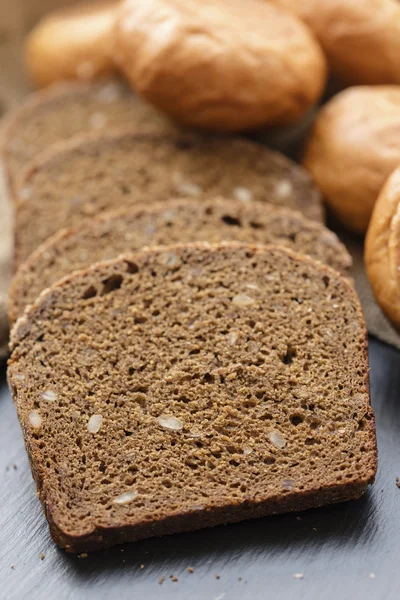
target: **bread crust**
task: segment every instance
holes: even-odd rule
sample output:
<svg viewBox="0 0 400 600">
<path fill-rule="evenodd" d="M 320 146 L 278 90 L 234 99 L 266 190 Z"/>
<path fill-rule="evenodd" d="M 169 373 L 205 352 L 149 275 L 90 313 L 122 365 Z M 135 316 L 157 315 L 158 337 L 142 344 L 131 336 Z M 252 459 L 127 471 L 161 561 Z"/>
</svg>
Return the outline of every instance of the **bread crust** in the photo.
<svg viewBox="0 0 400 600">
<path fill-rule="evenodd" d="M 317 118 L 306 146 L 303 161 L 304 166 L 310 172 L 335 216 L 348 228 L 358 233 L 364 233 L 367 229 L 373 208 L 382 186 L 390 174 L 400 162 L 400 86 L 360 86 L 347 89 L 336 96 L 323 108 Z"/>
<path fill-rule="evenodd" d="M 121 6 L 117 23 L 116 45 L 118 62 L 132 84 L 148 101 L 184 124 L 219 131 L 237 131 L 255 128 L 264 125 L 288 125 L 296 122 L 320 98 L 326 78 L 326 65 L 321 49 L 308 28 L 289 12 L 268 2 L 257 0 L 224 0 L 218 3 L 208 0 L 193 3 L 185 0 L 150 0 L 140 2 L 127 0 Z"/>
<path fill-rule="evenodd" d="M 365 262 L 368 276 L 376 299 L 387 316 L 392 322 L 396 329 L 400 331 L 400 200 L 400 167 L 393 172 L 384 186 L 376 203 L 366 237 L 365 252 Z"/>
<path fill-rule="evenodd" d="M 25 63 L 29 76 L 38 87 L 45 87 L 57 81 L 73 79 L 89 80 L 104 76 L 113 75 L 116 69 L 113 58 L 114 36 L 115 23 L 118 0 L 92 0 L 85 3 L 55 11 L 46 16 L 37 24 L 28 37 L 25 48 Z"/>
<path fill-rule="evenodd" d="M 273 0 L 278 4 L 293 11 L 310 26 L 319 40 L 328 58 L 329 64 L 334 74 L 343 82 L 349 84 L 400 84 L 400 64 L 398 58 L 400 51 L 400 3 L 396 0 L 358 0 L 354 2 L 346 0 L 279 0 Z"/>
</svg>

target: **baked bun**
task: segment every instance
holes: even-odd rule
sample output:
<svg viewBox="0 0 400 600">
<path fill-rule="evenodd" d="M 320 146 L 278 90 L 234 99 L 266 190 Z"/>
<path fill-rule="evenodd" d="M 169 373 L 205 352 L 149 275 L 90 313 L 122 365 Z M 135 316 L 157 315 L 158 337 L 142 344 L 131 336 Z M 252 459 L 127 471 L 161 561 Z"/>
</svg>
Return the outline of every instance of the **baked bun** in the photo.
<svg viewBox="0 0 400 600">
<path fill-rule="evenodd" d="M 384 183 L 393 170 L 400 164 L 400 86 L 381 86 L 371 87 L 365 86 L 350 88 L 340 93 L 327 103 L 318 115 L 305 149 L 304 164 L 323 194 L 327 203 L 340 221 L 351 230 L 361 233 L 366 231 L 375 202 Z"/>
<path fill-rule="evenodd" d="M 113 60 L 114 44 L 114 34 L 116 14 L 117 0 L 94 0 L 94 1 L 59 10 L 49 14 L 34 28 L 27 40 L 25 50 L 25 61 L 28 74 L 37 86 L 44 87 L 56 81 L 71 79 L 81 79 L 88 80 L 115 73 L 115 65 Z"/>
<path fill-rule="evenodd" d="M 400 332 L 400 167 L 392 174 L 383 188 L 376 203 L 368 230 L 365 247 L 365 261 L 368 276 L 376 299 L 387 316 Z"/>
<path fill-rule="evenodd" d="M 317 36 L 327 56 L 332 70 L 339 79 L 348 84 L 400 84 L 400 2 L 396 0 L 273 0 L 278 4 L 292 10 L 307 23 Z"/>
<path fill-rule="evenodd" d="M 184 124 L 216 131 L 240 131 L 264 125 L 284 125 L 296 122 L 318 99 L 324 87 L 326 72 L 325 58 L 318 44 L 306 26 L 288 11 L 262 0 L 139 0 L 125 0 L 119 11 L 116 40 L 119 63 L 135 89 L 157 107 Z"/>
</svg>

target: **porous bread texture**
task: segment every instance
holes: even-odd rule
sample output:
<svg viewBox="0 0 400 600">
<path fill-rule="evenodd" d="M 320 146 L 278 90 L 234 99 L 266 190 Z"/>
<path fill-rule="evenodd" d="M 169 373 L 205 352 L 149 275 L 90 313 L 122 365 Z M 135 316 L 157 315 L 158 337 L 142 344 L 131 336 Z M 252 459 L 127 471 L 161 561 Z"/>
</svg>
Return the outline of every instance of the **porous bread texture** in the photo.
<svg viewBox="0 0 400 600">
<path fill-rule="evenodd" d="M 314 32 L 327 56 L 329 65 L 336 77 L 348 85 L 361 84 L 400 84 L 400 66 L 398 58 L 400 51 L 400 5 L 398 0 L 360 0 L 354 1 L 342 0 L 274 0 L 277 4 L 294 11 Z"/>
<path fill-rule="evenodd" d="M 369 280 L 377 302 L 396 328 L 400 331 L 400 169 L 398 168 L 391 175 L 380 193 L 371 218 L 365 242 L 365 263 Z"/>
<path fill-rule="evenodd" d="M 130 88 L 117 80 L 108 79 L 98 82 L 68 82 L 55 85 L 48 89 L 30 94 L 18 108 L 8 114 L 4 120 L 4 132 L 2 136 L 0 149 L 9 183 L 12 189 L 16 187 L 18 178 L 29 161 L 59 142 L 66 141 L 78 134 L 107 131 L 115 129 L 130 127 L 143 130 L 166 130 L 172 126 L 167 119 L 163 117 L 154 109 L 135 96 Z"/>
<path fill-rule="evenodd" d="M 73 274 L 44 292 L 13 328 L 8 376 L 40 497 L 55 541 L 71 552 L 87 551 L 126 541 L 288 511 L 304 509 L 359 497 L 375 478 L 377 455 L 373 413 L 369 401 L 367 334 L 361 309 L 353 286 L 333 269 L 282 248 L 224 243 L 166 247 L 127 255 Z"/>
<path fill-rule="evenodd" d="M 400 162 L 400 86 L 360 86 L 347 89 L 334 97 L 320 111 L 306 145 L 303 164 L 310 173 L 334 215 L 347 227 L 356 233 L 365 233 L 376 201 L 383 184 Z"/>
<path fill-rule="evenodd" d="M 116 38 L 117 62 L 136 90 L 159 109 L 186 125 L 224 132 L 241 131 L 264 126 L 290 125 L 298 121 L 318 100 L 323 90 L 326 77 L 326 63 L 322 50 L 307 27 L 289 12 L 268 2 L 256 0 L 201 0 L 148 0 L 144 2 L 125 0 L 118 11 Z"/>
<path fill-rule="evenodd" d="M 88 219 L 76 228 L 61 230 L 45 241 L 19 268 L 13 279 L 9 300 L 9 318 L 12 323 L 23 313 L 25 306 L 32 303 L 42 290 L 50 286 L 62 277 L 99 261 L 113 258 L 123 253 L 139 250 L 143 247 L 200 241 L 216 242 L 224 240 L 266 244 L 273 243 L 286 246 L 320 260 L 347 275 L 352 263 L 349 253 L 334 233 L 321 224 L 307 219 L 300 212 L 259 202 L 244 202 L 219 197 L 207 200 L 185 199 L 174 200 L 103 215 L 94 219 Z"/>
<path fill-rule="evenodd" d="M 42 242 L 61 228 L 80 225 L 83 219 L 117 208 L 131 208 L 141 203 L 150 204 L 173 197 L 207 198 L 222 195 L 239 199 L 245 202 L 254 199 L 299 210 L 311 219 L 324 220 L 320 195 L 306 171 L 282 155 L 250 141 L 197 135 L 177 131 L 166 133 L 138 133 L 130 131 L 125 133 L 84 137 L 66 144 L 56 152 L 50 152 L 46 158 L 31 165 L 17 191 L 19 201 L 16 207 L 15 267 L 19 265 Z"/>
<path fill-rule="evenodd" d="M 117 8 L 120 0 L 92 0 L 88 2 L 81 2 L 76 6 L 68 6 L 49 13 L 33 28 L 26 41 L 24 55 L 25 65 L 28 75 L 35 84 L 40 87 L 45 87 L 55 82 L 67 80 L 90 80 L 115 74 L 116 68 L 114 61 L 114 34 L 116 22 Z"/>
</svg>

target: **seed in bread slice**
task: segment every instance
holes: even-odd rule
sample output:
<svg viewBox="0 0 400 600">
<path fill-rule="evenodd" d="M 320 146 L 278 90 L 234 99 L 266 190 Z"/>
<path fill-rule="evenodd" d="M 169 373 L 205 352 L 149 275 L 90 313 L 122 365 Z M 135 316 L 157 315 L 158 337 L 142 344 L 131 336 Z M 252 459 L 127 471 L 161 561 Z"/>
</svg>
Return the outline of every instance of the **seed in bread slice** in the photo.
<svg viewBox="0 0 400 600">
<path fill-rule="evenodd" d="M 13 190 L 19 175 L 29 161 L 39 154 L 58 142 L 67 140 L 78 134 L 86 132 L 107 131 L 118 128 L 130 126 L 136 128 L 158 130 L 172 127 L 169 121 L 153 108 L 134 95 L 129 87 L 116 80 L 107 80 L 99 82 L 74 82 L 59 84 L 47 90 L 31 94 L 18 108 L 7 116 L 4 125 L 4 133 L 1 150 L 8 179 Z"/>
<path fill-rule="evenodd" d="M 320 260 L 347 275 L 352 263 L 350 255 L 334 233 L 321 224 L 307 219 L 297 211 L 253 201 L 247 203 L 220 198 L 206 200 L 186 199 L 172 200 L 149 206 L 143 206 L 111 214 L 107 213 L 94 219 L 87 219 L 75 229 L 63 229 L 47 240 L 20 266 L 13 280 L 9 301 L 9 316 L 12 323 L 22 314 L 26 305 L 32 303 L 42 290 L 50 286 L 64 276 L 102 260 L 110 259 L 124 253 L 138 250 L 146 246 L 151 246 L 200 241 L 217 242 L 224 240 L 266 244 L 272 243 L 286 246 Z"/>
<path fill-rule="evenodd" d="M 42 242 L 61 228 L 79 225 L 83 218 L 95 216 L 108 210 L 134 206 L 143 202 L 147 204 L 166 200 L 170 197 L 185 197 L 204 198 L 222 195 L 239 199 L 245 202 L 254 199 L 299 210 L 309 218 L 322 221 L 323 215 L 320 196 L 307 173 L 300 167 L 282 155 L 250 141 L 220 137 L 210 137 L 180 132 L 165 134 L 153 134 L 129 132 L 85 138 L 65 144 L 64 148 L 48 154 L 47 158 L 32 165 L 18 191 L 19 201 L 16 210 L 16 235 L 15 262 L 18 266 Z"/>
<path fill-rule="evenodd" d="M 226 243 L 171 246 L 129 254 L 68 276 L 43 293 L 13 328 L 8 377 L 38 489 L 54 540 L 71 552 L 87 551 L 131 540 L 312 507 L 359 497 L 374 480 L 377 462 L 374 417 L 369 400 L 367 333 L 360 305 L 351 283 L 331 268 L 283 248 Z"/>
</svg>

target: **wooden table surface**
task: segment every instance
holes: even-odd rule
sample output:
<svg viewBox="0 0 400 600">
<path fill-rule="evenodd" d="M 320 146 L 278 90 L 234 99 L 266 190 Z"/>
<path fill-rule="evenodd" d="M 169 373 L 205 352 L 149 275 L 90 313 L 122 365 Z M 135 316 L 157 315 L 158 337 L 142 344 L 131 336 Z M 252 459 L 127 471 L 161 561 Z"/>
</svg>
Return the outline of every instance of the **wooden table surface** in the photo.
<svg viewBox="0 0 400 600">
<path fill-rule="evenodd" d="M 35 491 L 15 411 L 2 374 L 0 393 L 0 600 L 111 599 L 235 600 L 239 599 L 264 600 L 398 600 L 400 596 L 400 490 L 396 485 L 396 477 L 400 477 L 400 353 L 374 340 L 370 340 L 371 382 L 372 403 L 376 412 L 379 450 L 379 470 L 376 483 L 361 500 L 328 508 L 264 519 L 125 545 L 80 558 L 67 554 L 53 545 Z M 295 573 L 303 574 L 303 578 L 293 578 Z"/>
</svg>

